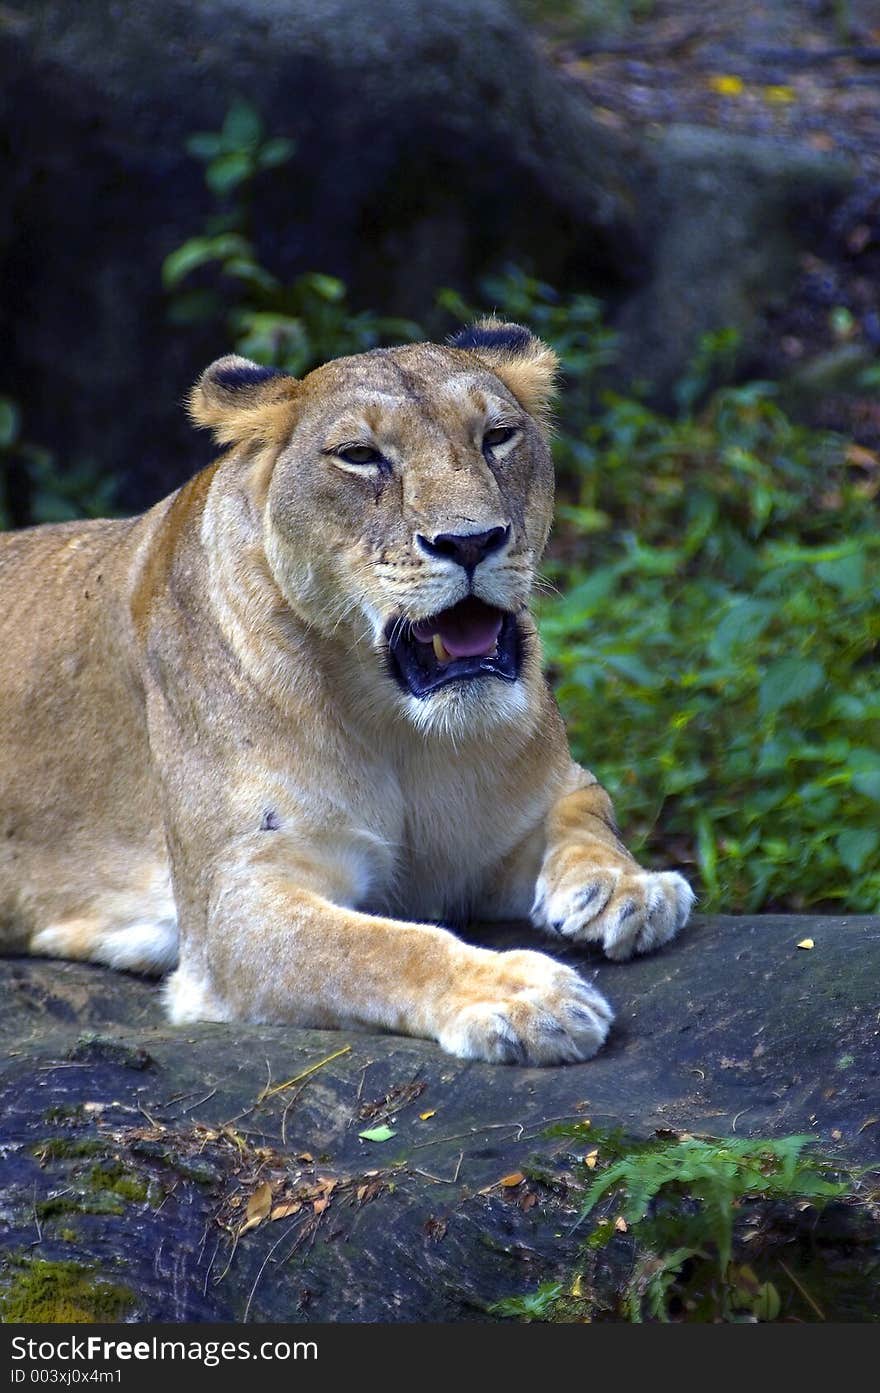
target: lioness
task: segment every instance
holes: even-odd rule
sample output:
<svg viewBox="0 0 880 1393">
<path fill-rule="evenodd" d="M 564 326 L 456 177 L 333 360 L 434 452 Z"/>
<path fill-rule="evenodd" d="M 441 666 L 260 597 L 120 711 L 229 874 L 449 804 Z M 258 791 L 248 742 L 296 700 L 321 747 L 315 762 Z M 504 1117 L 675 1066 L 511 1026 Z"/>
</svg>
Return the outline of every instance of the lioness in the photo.
<svg viewBox="0 0 880 1393">
<path fill-rule="evenodd" d="M 443 346 L 426 344 L 379 350 L 327 363 L 300 380 L 229 355 L 208 368 L 190 395 L 191 416 L 229 449 L 220 459 L 141 517 L 46 526 L 5 536 L 0 543 L 0 788 L 0 925 L 4 947 L 170 975 L 164 992 L 171 1021 L 247 1019 L 324 1027 L 377 1028 L 431 1038 L 459 1057 L 543 1065 L 591 1057 L 606 1038 L 613 1012 L 576 971 L 537 951 L 486 951 L 427 921 L 526 917 L 567 943 L 595 941 L 617 960 L 662 944 L 686 921 L 694 896 L 681 875 L 642 870 L 619 841 L 609 798 L 591 774 L 572 763 L 558 712 L 545 683 L 529 598 L 551 523 L 553 484 L 546 418 L 557 360 L 545 345 L 518 326 L 484 319 Z"/>
</svg>

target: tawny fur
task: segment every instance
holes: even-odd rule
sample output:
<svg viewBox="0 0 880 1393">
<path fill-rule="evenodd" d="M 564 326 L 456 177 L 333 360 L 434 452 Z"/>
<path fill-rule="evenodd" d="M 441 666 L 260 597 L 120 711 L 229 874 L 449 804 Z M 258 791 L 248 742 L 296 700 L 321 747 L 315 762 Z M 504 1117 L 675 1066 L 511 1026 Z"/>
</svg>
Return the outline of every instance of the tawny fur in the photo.
<svg viewBox="0 0 880 1393">
<path fill-rule="evenodd" d="M 39 528 L 0 538 L 0 943 L 8 950 L 84 959 L 170 975 L 165 992 L 172 1021 L 243 1019 L 401 1032 L 433 1038 L 459 1056 L 538 1063 L 585 1059 L 602 1045 L 612 1016 L 605 1002 L 575 971 L 538 952 L 489 953 L 424 920 L 522 916 L 570 941 L 597 941 L 618 958 L 670 939 L 687 917 L 693 896 L 680 875 L 643 872 L 619 841 L 607 795 L 570 758 L 558 712 L 544 682 L 528 600 L 552 519 L 552 471 L 544 424 L 556 359 L 534 338 L 510 348 L 416 345 L 331 362 L 298 382 L 228 358 L 208 370 L 192 393 L 192 414 L 230 448 L 222 459 L 141 517 Z M 475 568 L 472 588 L 486 602 L 516 613 L 525 642 L 522 672 L 515 684 L 488 675 L 417 700 L 389 676 L 383 631 L 391 618 L 418 621 L 464 598 L 470 584 L 462 567 L 417 548 L 415 533 L 474 532 L 510 525 L 511 543 Z M 388 463 L 384 469 L 348 465 L 333 450 L 363 439 L 374 442 Z M 482 450 L 483 433 L 501 423 L 520 432 L 499 459 Z"/>
</svg>

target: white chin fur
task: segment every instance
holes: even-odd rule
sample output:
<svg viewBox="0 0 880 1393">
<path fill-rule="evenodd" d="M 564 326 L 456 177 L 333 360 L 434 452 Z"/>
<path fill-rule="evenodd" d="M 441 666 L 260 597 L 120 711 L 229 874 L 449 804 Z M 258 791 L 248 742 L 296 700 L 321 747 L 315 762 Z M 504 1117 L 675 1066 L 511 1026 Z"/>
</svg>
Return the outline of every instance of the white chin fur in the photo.
<svg viewBox="0 0 880 1393">
<path fill-rule="evenodd" d="M 423 698 L 405 695 L 402 702 L 407 717 L 421 732 L 452 737 L 479 734 L 522 718 L 528 712 L 528 698 L 522 681 L 508 682 L 490 676 L 447 685 Z"/>
</svg>

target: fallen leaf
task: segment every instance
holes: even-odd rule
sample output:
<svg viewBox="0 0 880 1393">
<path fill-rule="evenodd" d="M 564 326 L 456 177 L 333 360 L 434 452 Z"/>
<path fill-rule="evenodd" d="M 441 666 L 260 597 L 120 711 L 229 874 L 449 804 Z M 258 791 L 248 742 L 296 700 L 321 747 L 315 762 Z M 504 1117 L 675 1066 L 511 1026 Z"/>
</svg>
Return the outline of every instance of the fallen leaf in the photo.
<svg viewBox="0 0 880 1393">
<path fill-rule="evenodd" d="M 778 105 L 788 104 L 796 100 L 796 92 L 792 87 L 781 84 L 763 86 L 761 95 L 766 103 Z"/>
<path fill-rule="evenodd" d="M 385 1123 L 375 1128 L 364 1130 L 358 1133 L 359 1138 L 373 1142 L 383 1142 L 393 1138 L 396 1134 L 395 1130 L 390 1128 Z"/>
<path fill-rule="evenodd" d="M 381 1181 L 374 1181 L 359 1186 L 356 1192 L 356 1196 L 358 1204 L 362 1205 L 367 1203 L 383 1191 L 383 1185 Z"/>
<path fill-rule="evenodd" d="M 313 1155 L 309 1152 L 305 1151 L 300 1153 L 296 1157 L 296 1161 L 306 1164 L 313 1164 Z"/>
<path fill-rule="evenodd" d="M 797 949 L 810 950 L 815 946 L 813 938 L 805 938 L 797 944 Z"/>
<path fill-rule="evenodd" d="M 538 1196 L 533 1192 L 526 1192 L 520 1198 L 518 1202 L 519 1208 L 523 1211 L 528 1211 L 537 1205 L 538 1201 Z"/>
<path fill-rule="evenodd" d="M 737 96 L 742 94 L 745 88 L 744 80 L 737 75 L 729 74 L 712 74 L 709 79 L 709 86 L 717 93 L 728 96 Z"/>
<path fill-rule="evenodd" d="M 302 1210 L 302 1203 L 298 1201 L 292 1201 L 279 1204 L 273 1207 L 269 1215 L 270 1221 L 276 1221 L 287 1217 Z"/>
<path fill-rule="evenodd" d="M 249 1196 L 247 1207 L 247 1219 L 257 1218 L 262 1219 L 270 1212 L 272 1196 L 272 1188 L 268 1182 L 264 1182 Z"/>
<path fill-rule="evenodd" d="M 313 1210 L 316 1215 L 323 1213 L 329 1203 L 329 1199 L 325 1197 L 324 1198 L 316 1199 L 313 1203 Z"/>
<path fill-rule="evenodd" d="M 267 1182 L 263 1182 L 248 1198 L 245 1221 L 239 1230 L 239 1236 L 258 1226 L 269 1215 L 272 1204 L 272 1192 L 271 1185 Z"/>
<path fill-rule="evenodd" d="M 517 1171 L 504 1177 L 498 1182 L 501 1187 L 506 1188 L 513 1188 L 523 1183 L 525 1177 L 522 1172 Z"/>
<path fill-rule="evenodd" d="M 581 1297 L 582 1293 L 582 1276 L 579 1272 L 574 1279 L 570 1291 L 570 1296 L 577 1298 Z"/>
<path fill-rule="evenodd" d="M 588 1169 L 592 1170 L 596 1167 L 598 1156 L 598 1148 L 595 1148 L 584 1156 L 584 1162 Z"/>
<path fill-rule="evenodd" d="M 628 1225 L 626 1221 L 622 1216 L 618 1216 L 615 1220 L 614 1227 L 617 1232 L 624 1233 L 628 1231 Z"/>
<path fill-rule="evenodd" d="M 436 1110 L 429 1110 L 419 1114 L 420 1120 L 424 1121 L 428 1120 L 436 1115 Z"/>
</svg>

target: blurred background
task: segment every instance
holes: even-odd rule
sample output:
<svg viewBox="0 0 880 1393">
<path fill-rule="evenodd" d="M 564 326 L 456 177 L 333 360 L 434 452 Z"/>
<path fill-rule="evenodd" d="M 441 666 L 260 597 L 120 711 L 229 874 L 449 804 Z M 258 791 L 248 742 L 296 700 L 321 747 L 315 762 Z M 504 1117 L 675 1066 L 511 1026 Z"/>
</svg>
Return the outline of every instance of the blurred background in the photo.
<svg viewBox="0 0 880 1393">
<path fill-rule="evenodd" d="M 880 528 L 880 0 L 402 0 L 3 0 L 0 4 L 0 527 L 144 509 L 208 462 L 211 447 L 188 426 L 180 402 L 202 367 L 231 349 L 298 374 L 330 356 L 446 333 L 487 309 L 530 325 L 558 349 L 565 369 L 557 432 L 558 518 L 539 609 L 547 659 L 576 753 L 611 789 L 630 844 L 656 865 L 681 866 L 696 882 L 703 909 L 880 911 Z"/>
</svg>

